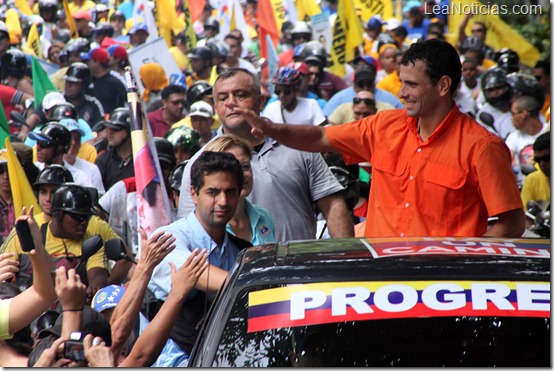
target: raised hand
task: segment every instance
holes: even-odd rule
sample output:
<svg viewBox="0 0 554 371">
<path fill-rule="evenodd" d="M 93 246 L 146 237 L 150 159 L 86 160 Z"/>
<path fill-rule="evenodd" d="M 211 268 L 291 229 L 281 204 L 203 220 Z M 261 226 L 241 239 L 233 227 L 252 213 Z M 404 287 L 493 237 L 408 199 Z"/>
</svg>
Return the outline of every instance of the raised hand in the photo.
<svg viewBox="0 0 554 371">
<path fill-rule="evenodd" d="M 209 262 L 207 261 L 208 257 L 208 253 L 206 249 L 201 251 L 198 249 L 193 250 L 182 266 L 177 271 L 174 264 L 170 262 L 172 281 L 172 286 L 170 294 L 172 293 L 177 294 L 182 298 L 186 297 L 191 290 L 195 287 L 200 277 L 204 272 L 208 266 Z"/>
</svg>

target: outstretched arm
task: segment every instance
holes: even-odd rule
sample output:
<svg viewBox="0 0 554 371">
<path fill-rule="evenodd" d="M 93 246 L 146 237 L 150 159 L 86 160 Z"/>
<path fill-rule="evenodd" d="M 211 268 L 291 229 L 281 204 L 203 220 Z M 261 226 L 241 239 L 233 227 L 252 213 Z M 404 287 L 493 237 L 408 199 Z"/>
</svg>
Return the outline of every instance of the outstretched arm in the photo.
<svg viewBox="0 0 554 371">
<path fill-rule="evenodd" d="M 194 288 L 200 276 L 206 269 L 208 265 L 207 259 L 208 255 L 206 249 L 201 252 L 196 248 L 189 256 L 181 268 L 177 271 L 173 263 L 169 263 L 171 267 L 172 287 L 166 300 L 155 317 L 145 330 L 137 340 L 129 356 L 122 362 L 120 366 L 125 367 L 141 367 L 150 366 L 156 359 L 165 345 L 188 293 Z"/>
<path fill-rule="evenodd" d="M 31 323 L 35 319 L 39 317 L 56 299 L 56 293 L 54 287 L 52 273 L 54 269 L 54 265 L 42 242 L 42 239 L 39 228 L 33 217 L 33 212 L 34 208 L 31 206 L 27 214 L 26 207 L 22 209 L 21 215 L 17 220 L 27 220 L 29 225 L 35 247 L 29 254 L 33 270 L 33 285 L 22 293 L 13 298 L 10 304 L 9 319 L 9 332 L 12 334 L 20 330 Z"/>
<path fill-rule="evenodd" d="M 300 150 L 311 152 L 336 152 L 336 149 L 330 144 L 324 127 L 311 125 L 279 124 L 272 123 L 269 119 L 261 117 L 253 111 L 245 108 L 235 107 L 234 110 L 243 116 L 252 128 L 252 134 L 257 137 L 268 136 L 289 147 Z"/>
</svg>

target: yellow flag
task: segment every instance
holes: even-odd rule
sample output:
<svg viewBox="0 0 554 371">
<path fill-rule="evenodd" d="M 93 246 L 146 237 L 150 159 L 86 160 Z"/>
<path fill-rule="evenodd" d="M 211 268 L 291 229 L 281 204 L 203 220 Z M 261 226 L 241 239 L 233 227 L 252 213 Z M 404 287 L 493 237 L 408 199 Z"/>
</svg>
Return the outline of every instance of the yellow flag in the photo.
<svg viewBox="0 0 554 371">
<path fill-rule="evenodd" d="M 360 8 L 361 12 L 361 20 L 365 23 L 373 16 L 380 15 L 383 20 L 389 19 L 393 17 L 393 5 L 391 0 L 375 0 L 371 1 L 359 0 L 353 0 L 356 7 Z M 399 4 L 401 0 L 396 0 L 397 4 Z"/>
<path fill-rule="evenodd" d="M 71 39 L 75 39 L 79 37 L 78 31 L 76 27 L 74 18 L 73 18 L 70 10 L 68 4 L 67 0 L 62 0 L 63 2 L 64 9 L 66 14 L 66 19 L 69 27 L 70 33 L 70 37 Z"/>
<path fill-rule="evenodd" d="M 34 23 L 31 27 L 28 35 L 26 45 L 24 49 L 27 53 L 32 54 L 38 58 L 42 58 L 40 47 L 40 43 L 38 29 L 36 23 Z"/>
<path fill-rule="evenodd" d="M 321 7 L 317 4 L 315 0 L 296 0 L 295 3 L 297 8 L 298 18 L 299 21 L 308 21 L 311 16 L 321 13 Z"/>
<path fill-rule="evenodd" d="M 281 38 L 281 33 L 282 25 L 285 21 L 286 19 L 285 8 L 284 8 L 282 0 L 270 0 L 271 7 L 272 7 L 275 20 L 277 28 L 278 33 L 279 31 L 279 35 Z"/>
<path fill-rule="evenodd" d="M 15 5 L 18 10 L 23 14 L 27 16 L 31 16 L 34 14 L 33 13 L 31 9 L 26 0 L 15 0 Z"/>
<path fill-rule="evenodd" d="M 28 210 L 30 206 L 35 205 L 35 214 L 42 211 L 38 203 L 29 181 L 24 171 L 22 166 L 17 157 L 10 142 L 9 138 L 5 138 L 5 147 L 7 150 L 7 165 L 12 195 L 15 217 L 19 217 L 23 206 L 25 206 Z"/>
<path fill-rule="evenodd" d="M 172 45 L 171 40 L 172 34 L 177 34 L 182 31 L 185 27 L 185 22 L 178 18 L 175 7 L 176 6 L 172 6 L 169 0 L 156 0 L 156 15 L 159 27 L 159 32 L 166 42 L 168 46 Z"/>
<path fill-rule="evenodd" d="M 466 28 L 466 34 L 470 35 L 471 28 L 474 22 L 481 22 L 485 24 L 487 28 L 486 44 L 497 50 L 507 47 L 515 51 L 520 58 L 521 63 L 531 67 L 540 59 L 540 52 L 520 34 L 506 23 L 496 14 L 476 14 L 470 20 Z M 460 24 L 470 9 L 481 9 L 484 5 L 478 1 L 474 0 L 452 0 L 450 6 L 450 11 L 448 28 L 453 35 L 447 39 L 455 45 L 457 44 L 457 34 Z"/>
<path fill-rule="evenodd" d="M 339 0 L 336 18 L 333 28 L 333 40 L 330 53 L 332 65 L 328 68 L 335 74 L 343 78 L 346 72 L 344 64 L 354 59 L 355 55 L 355 48 L 363 42 L 363 28 L 355 12 L 354 4 L 352 0 Z"/>
<path fill-rule="evenodd" d="M 211 74 L 210 75 L 209 84 L 213 86 L 214 85 L 216 80 L 218 76 L 217 70 L 217 66 L 213 65 L 215 66 L 212 66 Z"/>
<path fill-rule="evenodd" d="M 13 8 L 11 8 L 5 11 L 5 22 L 11 37 L 13 35 L 17 35 L 20 40 L 22 34 L 22 30 L 19 15 L 17 11 Z"/>
<path fill-rule="evenodd" d="M 186 41 L 185 43 L 187 51 L 189 51 L 196 46 L 197 40 L 197 36 L 195 32 L 193 27 L 193 23 L 190 11 L 189 0 L 183 0 L 184 17 L 186 24 L 185 35 L 186 33 Z"/>
</svg>

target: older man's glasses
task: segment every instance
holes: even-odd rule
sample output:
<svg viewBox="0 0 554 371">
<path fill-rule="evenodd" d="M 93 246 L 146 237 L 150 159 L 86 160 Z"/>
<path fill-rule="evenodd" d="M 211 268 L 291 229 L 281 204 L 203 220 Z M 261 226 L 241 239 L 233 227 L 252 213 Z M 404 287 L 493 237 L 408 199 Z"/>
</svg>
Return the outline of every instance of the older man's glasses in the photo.
<svg viewBox="0 0 554 371">
<path fill-rule="evenodd" d="M 375 105 L 375 101 L 373 99 L 369 98 L 361 98 L 355 97 L 353 100 L 353 104 L 358 104 L 362 103 L 366 105 L 367 106 L 373 106 Z"/>
<path fill-rule="evenodd" d="M 292 94 L 292 89 L 288 88 L 283 88 L 285 89 L 275 89 L 275 93 L 277 96 L 281 95 L 281 94 L 285 96 L 290 96 L 288 95 Z"/>
</svg>

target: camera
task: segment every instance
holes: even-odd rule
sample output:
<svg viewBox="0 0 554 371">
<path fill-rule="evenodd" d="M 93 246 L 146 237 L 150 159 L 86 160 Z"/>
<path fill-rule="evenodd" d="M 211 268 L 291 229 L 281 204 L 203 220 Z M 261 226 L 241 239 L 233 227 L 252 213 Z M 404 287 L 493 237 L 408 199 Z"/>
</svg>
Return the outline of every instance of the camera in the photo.
<svg viewBox="0 0 554 371">
<path fill-rule="evenodd" d="M 70 335 L 70 340 L 65 341 L 64 346 L 64 358 L 72 360 L 76 362 L 86 361 L 84 353 L 84 348 L 82 340 L 82 336 L 80 332 L 72 332 Z"/>
</svg>

